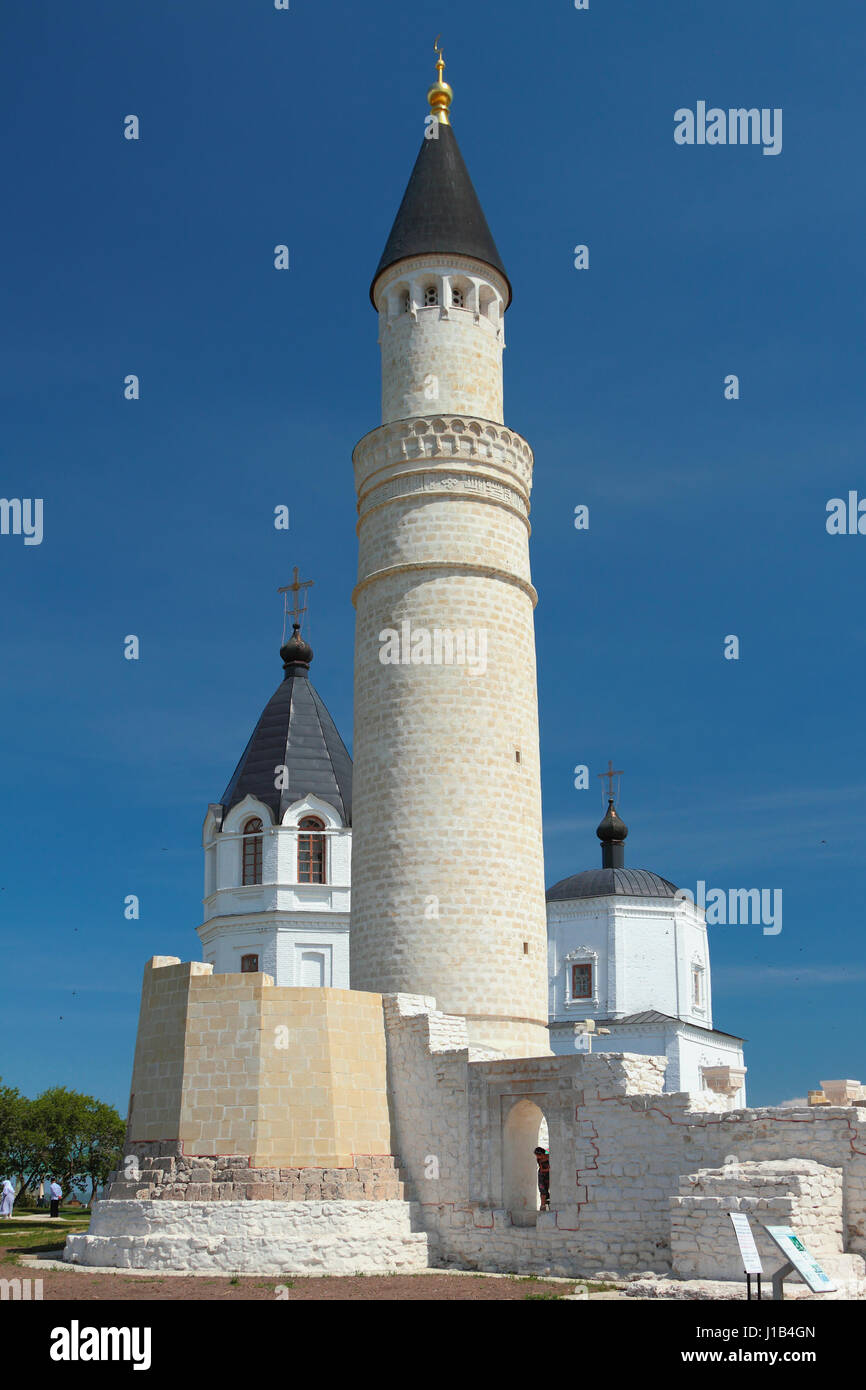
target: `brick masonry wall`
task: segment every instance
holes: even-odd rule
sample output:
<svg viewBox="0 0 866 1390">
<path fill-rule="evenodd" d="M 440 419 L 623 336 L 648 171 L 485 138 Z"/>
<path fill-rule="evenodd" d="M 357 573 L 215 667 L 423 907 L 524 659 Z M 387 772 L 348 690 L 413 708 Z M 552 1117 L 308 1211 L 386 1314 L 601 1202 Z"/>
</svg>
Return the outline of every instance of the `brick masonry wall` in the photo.
<svg viewBox="0 0 866 1390">
<path fill-rule="evenodd" d="M 671 1203 L 683 1175 L 738 1164 L 811 1160 L 841 1175 L 845 1221 L 838 1238 L 848 1255 L 866 1249 L 866 1111 L 850 1107 L 813 1107 L 806 1109 L 721 1110 L 712 1095 L 661 1094 L 665 1059 L 625 1054 L 580 1054 L 572 1057 L 472 1060 L 458 1023 L 432 1011 L 429 998 L 385 998 L 391 1098 L 395 1139 L 445 1263 L 467 1268 L 588 1275 L 602 1270 L 671 1272 Z M 518 1226 L 505 1200 L 509 1114 L 528 1101 L 548 1123 L 551 1160 L 551 1212 L 538 1214 L 534 1225 Z M 836 1220 L 817 1186 L 797 1215 L 805 1220 L 809 1203 L 817 1204 L 818 1224 L 831 1242 L 836 1242 Z M 724 1277 L 733 1237 L 732 1229 L 721 1251 L 719 1277 Z M 531 1151 L 533 1141 L 522 1130 L 518 1142 Z M 438 1157 L 438 1176 L 431 1176 L 430 1157 Z"/>
<path fill-rule="evenodd" d="M 258 1168 L 351 1168 L 357 1155 L 390 1155 L 392 1148 L 386 1086 L 386 1055 L 381 996 L 346 990 L 278 987 L 264 974 L 213 976 L 210 965 L 157 958 L 146 966 L 127 1141 L 179 1144 L 181 1153 L 245 1158 Z"/>
<path fill-rule="evenodd" d="M 465 257 L 447 259 L 429 257 L 406 260 L 382 277 L 377 287 L 377 301 L 383 309 L 379 316 L 382 380 L 382 418 L 385 422 L 416 416 L 432 409 L 466 413 L 499 422 L 503 417 L 502 355 L 505 335 L 502 326 L 468 308 L 460 309 L 445 303 L 440 284 L 440 304 L 434 307 L 418 307 L 415 314 L 389 312 L 387 289 L 394 283 L 408 284 L 410 280 L 436 279 L 451 272 L 462 273 L 498 290 L 503 300 L 508 292 L 503 280 L 489 267 Z M 423 300 L 423 294 L 416 288 L 416 300 Z"/>
<path fill-rule="evenodd" d="M 268 1200 L 297 1201 L 392 1201 L 409 1199 L 408 1186 L 402 1181 L 399 1159 L 389 1155 L 357 1157 L 350 1168 L 282 1168 L 252 1167 L 250 1157 L 167 1154 L 162 1151 L 171 1145 L 127 1145 L 124 1156 L 124 1171 L 111 1175 L 106 1200 L 221 1201 Z"/>
<path fill-rule="evenodd" d="M 674 1267 L 681 1278 L 743 1278 L 742 1264 L 728 1214 L 733 1211 L 747 1215 L 765 1270 L 772 1272 L 785 1262 L 778 1248 L 762 1228 L 769 1224 L 792 1226 L 813 1256 L 822 1264 L 832 1262 L 843 1252 L 843 1178 L 841 1169 L 828 1167 L 806 1159 L 790 1160 L 736 1163 L 724 1168 L 700 1171 L 680 1177 L 678 1194 L 671 1198 L 671 1248 Z"/>
<path fill-rule="evenodd" d="M 359 586 L 356 590 L 354 828 L 351 975 L 353 989 L 430 994 L 444 1013 L 466 1016 L 470 1042 L 510 1056 L 548 1052 L 546 938 L 533 606 L 525 517 L 510 503 L 478 489 L 509 484 L 513 498 L 528 500 L 532 455 L 520 438 L 477 421 L 430 418 L 404 422 L 367 437 L 355 452 L 360 500 Z M 382 631 L 401 631 L 404 622 L 417 629 L 485 633 L 486 669 L 474 674 L 469 664 L 382 664 Z M 377 485 L 393 477 L 406 496 Z M 440 479 L 454 475 L 455 485 L 446 489 Z"/>
</svg>

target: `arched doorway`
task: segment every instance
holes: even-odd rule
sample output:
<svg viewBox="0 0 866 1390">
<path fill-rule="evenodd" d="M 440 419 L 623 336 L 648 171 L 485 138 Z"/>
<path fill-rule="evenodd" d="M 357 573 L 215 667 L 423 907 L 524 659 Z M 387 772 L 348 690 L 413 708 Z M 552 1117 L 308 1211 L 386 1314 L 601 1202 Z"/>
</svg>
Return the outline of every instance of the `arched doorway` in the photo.
<svg viewBox="0 0 866 1390">
<path fill-rule="evenodd" d="M 510 1213 L 514 1226 L 535 1226 L 539 1206 L 538 1171 L 534 1150 L 538 1146 L 548 1148 L 548 1127 L 543 1111 L 534 1101 L 524 1097 L 514 1103 L 505 1118 L 502 1129 L 502 1144 L 503 1204 Z"/>
</svg>

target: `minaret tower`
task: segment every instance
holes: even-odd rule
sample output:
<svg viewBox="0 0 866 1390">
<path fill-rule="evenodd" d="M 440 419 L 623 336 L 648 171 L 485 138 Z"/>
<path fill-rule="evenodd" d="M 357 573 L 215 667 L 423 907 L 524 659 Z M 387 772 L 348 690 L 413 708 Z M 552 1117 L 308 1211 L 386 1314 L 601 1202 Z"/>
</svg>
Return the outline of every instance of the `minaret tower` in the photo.
<svg viewBox="0 0 866 1390">
<path fill-rule="evenodd" d="M 353 453 L 359 517 L 359 575 L 356 590 L 354 828 L 351 979 L 353 989 L 433 995 L 440 1010 L 467 1017 L 471 1045 L 511 1056 L 548 1054 L 546 940 L 534 628 L 528 547 L 532 453 L 526 441 L 503 424 L 502 357 L 510 284 L 450 125 L 452 89 L 443 79 L 444 60 L 439 52 L 424 140 L 370 291 L 379 319 L 382 370 L 382 425 L 363 438 Z"/>
</svg>

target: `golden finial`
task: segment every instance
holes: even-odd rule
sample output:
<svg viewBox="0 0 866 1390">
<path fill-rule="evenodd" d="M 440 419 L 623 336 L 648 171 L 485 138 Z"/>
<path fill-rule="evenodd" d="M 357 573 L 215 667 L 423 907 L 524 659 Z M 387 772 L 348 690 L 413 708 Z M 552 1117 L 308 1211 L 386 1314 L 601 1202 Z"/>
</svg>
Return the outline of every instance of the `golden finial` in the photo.
<svg viewBox="0 0 866 1390">
<path fill-rule="evenodd" d="M 431 112 L 436 115 L 441 124 L 450 125 L 449 110 L 453 97 L 452 87 L 443 80 L 443 73 L 445 65 L 444 57 L 439 42 L 441 35 L 434 42 L 434 50 L 437 54 L 437 61 L 436 66 L 438 74 L 437 82 L 430 89 L 428 93 L 428 100 Z"/>
</svg>

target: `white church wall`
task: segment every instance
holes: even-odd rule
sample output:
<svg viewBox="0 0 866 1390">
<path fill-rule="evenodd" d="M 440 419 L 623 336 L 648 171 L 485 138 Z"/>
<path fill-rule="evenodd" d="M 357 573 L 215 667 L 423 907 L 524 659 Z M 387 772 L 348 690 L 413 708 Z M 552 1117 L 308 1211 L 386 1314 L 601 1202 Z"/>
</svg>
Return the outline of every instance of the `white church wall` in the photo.
<svg viewBox="0 0 866 1390">
<path fill-rule="evenodd" d="M 674 1011 L 679 1017 L 690 1020 L 699 1026 L 706 1028 L 712 1028 L 712 1001 L 709 948 L 706 924 L 701 912 L 688 903 L 683 903 L 681 908 L 675 909 L 674 919 L 677 936 L 677 948 L 676 971 L 678 1004 Z M 694 980 L 696 972 L 700 982 L 700 997 L 695 997 Z"/>
<path fill-rule="evenodd" d="M 706 926 L 702 914 L 689 903 L 611 896 L 605 898 L 548 904 L 548 968 L 551 1018 L 557 1021 L 597 1017 L 623 1017 L 653 1009 L 707 1028 L 712 1028 L 711 976 Z M 569 1000 L 570 961 L 587 960 L 594 964 L 595 998 L 582 1002 Z M 694 970 L 698 970 L 702 988 L 699 1001 L 694 998 Z"/>
<path fill-rule="evenodd" d="M 205 924 L 199 931 L 204 961 L 213 964 L 215 974 L 238 973 L 241 969 L 241 958 L 248 954 L 257 954 L 259 971 L 272 975 L 277 986 L 312 986 L 320 982 L 313 977 L 314 957 L 321 957 L 321 982 L 324 986 L 349 989 L 349 915 L 330 915 L 323 919 L 314 916 L 277 920 L 264 916 L 245 918 L 236 924 L 222 922 Z M 310 957 L 305 968 L 303 962 L 305 954 Z"/>
<path fill-rule="evenodd" d="M 321 958 L 323 986 L 349 989 L 349 921 L 347 916 L 343 921 L 337 922 L 330 920 L 326 924 L 314 919 L 294 921 L 278 932 L 275 983 L 296 987 L 317 985 L 320 981 L 313 978 L 313 966 L 317 958 Z"/>
<path fill-rule="evenodd" d="M 592 905 L 551 904 L 548 910 L 548 951 L 551 988 L 551 1016 L 558 1020 L 574 1020 L 606 1016 L 609 1008 L 610 984 L 608 966 L 611 913 L 596 900 Z M 594 999 L 583 1001 L 570 999 L 569 979 L 570 965 L 584 960 L 594 965 Z"/>
<path fill-rule="evenodd" d="M 616 904 L 616 987 L 610 1016 L 626 1016 L 652 1009 L 675 1016 L 678 1010 L 675 923 L 670 908 L 657 908 L 635 899 L 626 899 Z"/>
</svg>

